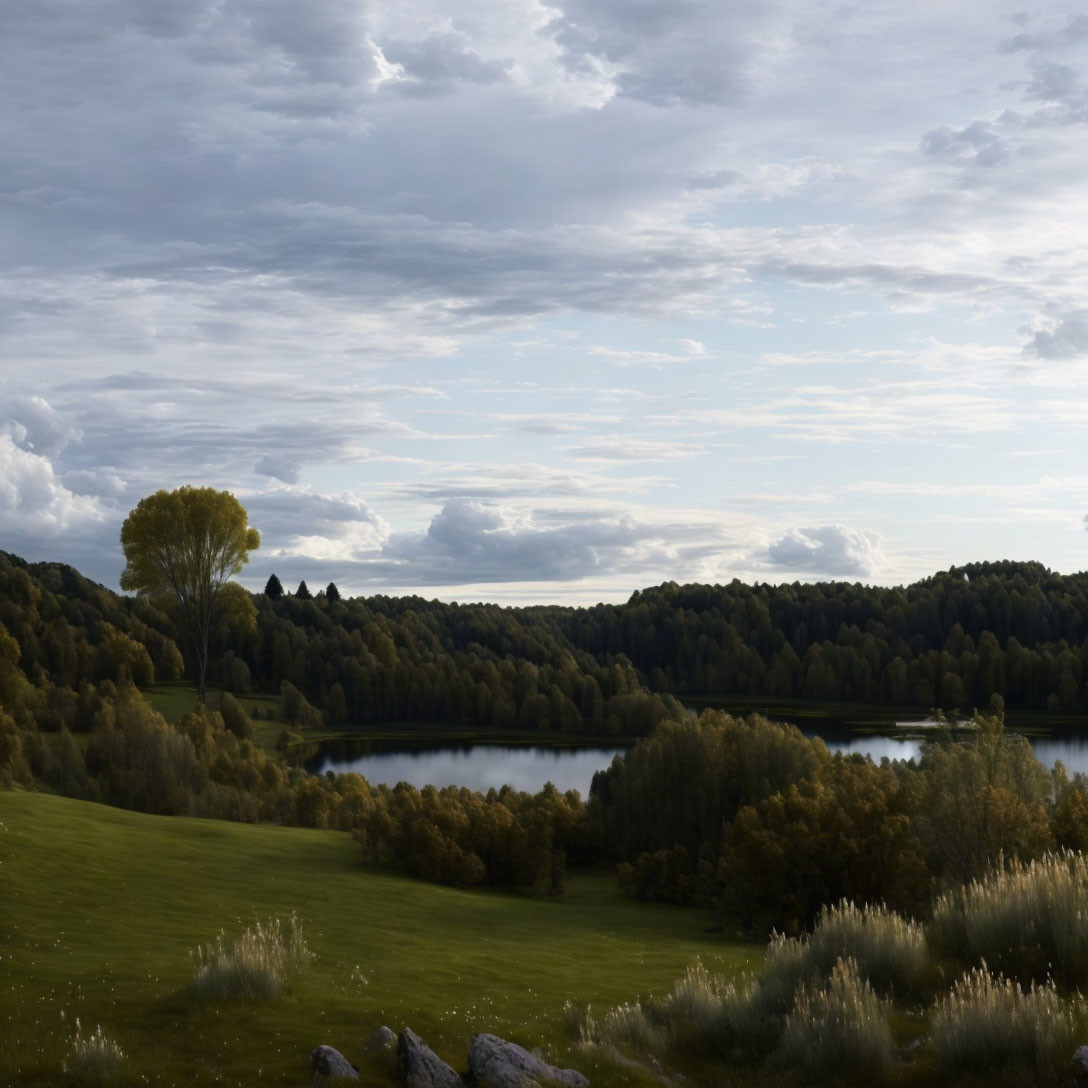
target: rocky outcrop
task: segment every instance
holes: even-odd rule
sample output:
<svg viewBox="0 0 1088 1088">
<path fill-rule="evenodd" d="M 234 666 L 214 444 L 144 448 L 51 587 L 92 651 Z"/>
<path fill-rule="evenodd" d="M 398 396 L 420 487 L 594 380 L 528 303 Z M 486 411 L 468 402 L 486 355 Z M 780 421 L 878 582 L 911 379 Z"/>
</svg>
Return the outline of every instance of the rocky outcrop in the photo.
<svg viewBox="0 0 1088 1088">
<path fill-rule="evenodd" d="M 407 1088 L 462 1088 L 463 1082 L 460 1075 L 428 1048 L 418 1036 L 406 1027 L 398 1036 L 398 1044 L 401 1069 L 404 1076 Z"/>
<path fill-rule="evenodd" d="M 372 1037 L 370 1043 L 371 1048 L 375 1050 L 388 1050 L 397 1046 L 397 1035 L 386 1025 L 379 1027 Z"/>
<path fill-rule="evenodd" d="M 311 1081 L 312 1085 L 320 1085 L 324 1079 L 359 1079 L 358 1070 L 336 1049 L 327 1045 L 320 1045 L 312 1051 L 310 1057 Z"/>
<path fill-rule="evenodd" d="M 481 1033 L 473 1037 L 469 1053 L 469 1068 L 472 1078 L 485 1088 L 537 1088 L 543 1082 L 552 1085 L 562 1085 L 568 1088 L 588 1088 L 589 1082 L 585 1076 L 573 1069 L 562 1070 L 550 1065 L 523 1048 L 491 1034 Z"/>
</svg>

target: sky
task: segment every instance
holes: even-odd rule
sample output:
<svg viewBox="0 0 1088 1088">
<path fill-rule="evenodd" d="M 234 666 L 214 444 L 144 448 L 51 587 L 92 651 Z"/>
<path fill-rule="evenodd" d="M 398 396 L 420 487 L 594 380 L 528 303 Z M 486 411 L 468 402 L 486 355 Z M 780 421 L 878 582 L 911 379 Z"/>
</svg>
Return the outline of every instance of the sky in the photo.
<svg viewBox="0 0 1088 1088">
<path fill-rule="evenodd" d="M 827 580 L 903 585 L 958 563 L 1033 559 L 1065 574 L 1088 567 L 1088 7 L 1046 1 L 1027 10 L 984 1 L 842 4 L 811 0 L 395 0 L 0 0 L 0 548 L 32 560 L 59 560 L 114 588 L 123 570 L 119 526 L 140 497 L 188 483 L 233 491 L 263 538 L 240 580 L 258 590 L 274 571 L 288 589 L 336 583 L 343 595 L 383 593 L 506 603 L 617 601 L 656 583 Z"/>
</svg>

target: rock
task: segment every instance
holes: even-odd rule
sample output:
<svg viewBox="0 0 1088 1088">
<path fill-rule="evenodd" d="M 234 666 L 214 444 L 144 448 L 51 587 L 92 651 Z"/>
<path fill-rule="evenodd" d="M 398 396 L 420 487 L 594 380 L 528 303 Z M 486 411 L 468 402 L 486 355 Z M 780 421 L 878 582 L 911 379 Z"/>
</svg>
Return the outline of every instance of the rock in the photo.
<svg viewBox="0 0 1088 1088">
<path fill-rule="evenodd" d="M 310 1061 L 312 1084 L 320 1084 L 320 1078 L 358 1079 L 358 1070 L 338 1051 L 329 1045 L 320 1045 L 311 1052 Z"/>
<path fill-rule="evenodd" d="M 1088 1085 L 1088 1045 L 1082 1045 L 1074 1052 L 1072 1060 L 1072 1065 L 1074 1072 L 1074 1083 L 1079 1086 Z"/>
<path fill-rule="evenodd" d="M 462 1088 L 463 1084 L 461 1076 L 427 1047 L 417 1035 L 408 1028 L 404 1028 L 398 1038 L 398 1046 L 401 1068 L 408 1088 Z"/>
<path fill-rule="evenodd" d="M 391 1049 L 397 1045 L 397 1036 L 388 1026 L 382 1025 L 374 1034 L 371 1039 L 370 1043 L 371 1049 L 384 1050 Z"/>
<path fill-rule="evenodd" d="M 588 1088 L 589 1082 L 585 1076 L 573 1069 L 562 1070 L 550 1065 L 523 1048 L 491 1034 L 481 1033 L 473 1037 L 469 1054 L 469 1069 L 472 1077 L 486 1088 L 536 1088 L 542 1081 L 571 1088 Z"/>
</svg>

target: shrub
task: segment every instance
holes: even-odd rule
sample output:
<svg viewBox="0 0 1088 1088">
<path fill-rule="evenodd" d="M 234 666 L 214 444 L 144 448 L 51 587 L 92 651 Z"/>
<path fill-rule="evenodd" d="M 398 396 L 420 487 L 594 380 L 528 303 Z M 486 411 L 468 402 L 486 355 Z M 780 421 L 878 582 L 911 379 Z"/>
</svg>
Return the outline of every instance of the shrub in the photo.
<svg viewBox="0 0 1088 1088">
<path fill-rule="evenodd" d="M 251 739 L 254 734 L 254 729 L 251 721 L 240 704 L 230 693 L 224 692 L 221 697 L 219 708 L 226 728 L 241 739 Z"/>
<path fill-rule="evenodd" d="M 857 965 L 860 974 L 881 995 L 899 994 L 920 996 L 926 992 L 932 979 L 932 970 L 923 927 L 880 905 L 871 905 L 859 908 L 851 902 L 843 901 L 835 906 L 823 909 L 812 934 L 802 940 L 806 977 L 827 976 L 838 959 L 852 959 Z"/>
<path fill-rule="evenodd" d="M 229 942 L 223 930 L 214 941 L 194 949 L 193 956 L 196 963 L 193 985 L 198 996 L 214 1000 L 241 1001 L 272 996 L 293 976 L 302 973 L 313 957 L 304 940 L 301 924 L 294 913 L 285 927 L 279 919 L 271 919 L 263 926 L 259 921 Z"/>
<path fill-rule="evenodd" d="M 1064 1003 L 1051 982 L 1023 989 L 1015 980 L 999 975 L 995 978 L 984 965 L 963 976 L 937 1006 L 931 1020 L 929 1042 L 937 1063 L 950 1073 L 958 1070 L 1009 1067 L 1028 1069 L 1048 1081 L 1064 1070 L 1086 1024 L 1086 1004 L 1080 995 Z"/>
<path fill-rule="evenodd" d="M 1088 983 L 1088 857 L 1064 851 L 1028 863 L 1013 862 L 958 890 L 939 896 L 929 928 L 929 940 L 940 953 L 969 962 L 983 959 L 995 969 L 1025 983 L 1053 978 L 1072 987 Z"/>
<path fill-rule="evenodd" d="M 660 1027 L 651 1022 L 646 1010 L 639 1001 L 613 1007 L 598 1020 L 587 1014 L 582 1030 L 583 1042 L 593 1043 L 612 1049 L 630 1049 L 641 1055 L 657 1054 L 663 1049 L 665 1042 L 664 1033 Z"/>
<path fill-rule="evenodd" d="M 63 1064 L 63 1072 L 74 1080 L 93 1084 L 109 1080 L 120 1071 L 126 1059 L 126 1055 L 119 1045 L 104 1034 L 100 1025 L 89 1035 L 83 1033 L 77 1017 L 75 1034 L 70 1040 L 68 1054 Z"/>
<path fill-rule="evenodd" d="M 655 1012 L 667 1031 L 672 1045 L 713 1052 L 722 1050 L 724 1021 L 723 1002 L 723 988 L 719 980 L 710 975 L 700 961 L 687 969 L 670 994 L 656 1006 Z"/>
<path fill-rule="evenodd" d="M 777 1061 L 811 1077 L 843 1076 L 860 1078 L 877 1076 L 887 1069 L 892 1059 L 892 1043 L 883 1005 L 873 989 L 859 974 L 857 965 L 852 959 L 841 959 L 836 962 L 826 986 L 819 988 L 803 987 L 797 998 L 794 1009 L 787 1017 L 776 1054 Z"/>
</svg>

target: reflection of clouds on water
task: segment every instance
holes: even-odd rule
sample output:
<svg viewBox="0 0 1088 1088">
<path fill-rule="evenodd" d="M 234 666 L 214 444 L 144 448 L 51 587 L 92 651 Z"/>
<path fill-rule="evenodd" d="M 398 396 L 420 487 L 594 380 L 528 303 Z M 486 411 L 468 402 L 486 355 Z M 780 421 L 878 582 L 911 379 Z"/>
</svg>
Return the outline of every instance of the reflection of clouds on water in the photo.
<svg viewBox="0 0 1088 1088">
<path fill-rule="evenodd" d="M 924 743 L 922 739 L 888 736 L 824 737 L 829 749 L 833 752 L 869 755 L 877 764 L 883 758 L 904 760 L 919 757 Z M 1062 738 L 1046 737 L 1029 737 L 1036 758 L 1050 770 L 1059 759 L 1071 774 L 1078 772 L 1088 774 L 1088 736 L 1071 736 Z"/>
<path fill-rule="evenodd" d="M 550 780 L 561 792 L 574 788 L 586 799 L 594 772 L 607 768 L 615 756 L 624 754 L 622 748 L 559 749 L 489 745 L 477 745 L 409 751 L 372 753 L 351 758 L 338 758 L 325 754 L 311 770 L 321 775 L 327 771 L 360 773 L 372 783 L 393 786 L 402 780 L 418 788 L 431 784 L 439 788 L 450 785 L 483 791 L 508 784 L 516 789 L 536 793 Z M 862 735 L 838 731 L 823 736 L 831 752 L 868 755 L 878 764 L 882 758 L 905 760 L 919 758 L 924 741 L 917 737 Z M 1036 757 L 1050 769 L 1059 759 L 1070 773 L 1088 773 L 1088 736 L 1058 738 L 1030 738 Z"/>
<path fill-rule="evenodd" d="M 440 788 L 450 785 L 484 791 L 508 784 L 518 790 L 536 793 L 550 780 L 561 792 L 574 788 L 586 798 L 594 772 L 608 767 L 615 755 L 624 753 L 622 748 L 558 749 L 477 745 L 472 747 L 442 748 L 413 752 L 374 753 L 340 761 L 326 756 L 316 770 L 320 775 L 327 771 L 360 773 L 372 783 L 393 786 L 402 780 L 420 789 L 427 784 Z"/>
<path fill-rule="evenodd" d="M 1044 737 L 1030 738 L 1037 759 L 1050 769 L 1059 759 L 1071 775 L 1077 772 L 1088 774 L 1088 736 L 1072 736 L 1062 738 Z"/>
<path fill-rule="evenodd" d="M 831 752 L 841 752 L 847 755 L 857 754 L 868 755 L 878 764 L 885 757 L 892 760 L 907 760 L 919 757 L 923 742 L 913 738 L 864 735 L 845 737 L 824 737 L 825 742 Z"/>
</svg>

